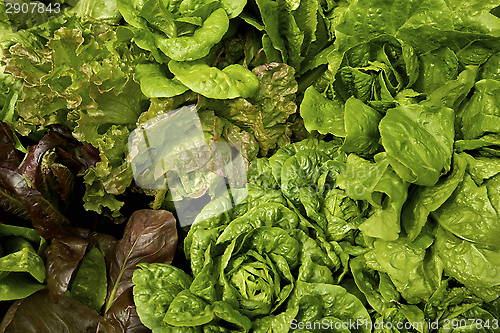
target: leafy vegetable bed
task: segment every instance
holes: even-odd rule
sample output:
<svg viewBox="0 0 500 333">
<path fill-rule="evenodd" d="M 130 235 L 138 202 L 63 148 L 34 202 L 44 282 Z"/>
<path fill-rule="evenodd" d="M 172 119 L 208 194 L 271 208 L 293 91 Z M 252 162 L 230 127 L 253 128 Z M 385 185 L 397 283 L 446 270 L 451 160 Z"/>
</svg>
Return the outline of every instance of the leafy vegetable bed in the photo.
<svg viewBox="0 0 500 333">
<path fill-rule="evenodd" d="M 60 3 L 63 12 L 41 12 L 8 14 L 9 3 L 2 2 L 0 39 L 3 50 L 0 95 L 0 302 L 5 311 L 0 332 L 421 332 L 500 332 L 500 7 L 498 1 L 454 0 L 277 0 L 146 0 L 81 1 Z"/>
</svg>

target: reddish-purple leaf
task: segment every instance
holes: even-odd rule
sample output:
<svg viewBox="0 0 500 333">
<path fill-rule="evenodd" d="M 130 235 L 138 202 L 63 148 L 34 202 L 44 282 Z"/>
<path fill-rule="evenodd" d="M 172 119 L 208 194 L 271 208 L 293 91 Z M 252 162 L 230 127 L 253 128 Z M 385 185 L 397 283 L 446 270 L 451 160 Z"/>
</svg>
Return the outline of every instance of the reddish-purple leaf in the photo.
<svg viewBox="0 0 500 333">
<path fill-rule="evenodd" d="M 23 301 L 25 299 L 21 299 L 17 300 L 10 306 L 8 310 L 5 314 L 1 323 L 0 324 L 0 332 L 4 332 L 7 327 L 12 321 L 19 306 Z"/>
<path fill-rule="evenodd" d="M 63 201 L 69 204 L 70 199 L 73 192 L 74 186 L 74 182 L 75 182 L 73 174 L 71 172 L 66 166 L 59 163 L 53 163 L 50 167 L 50 169 L 57 180 L 59 184 L 54 187 L 54 188 L 58 193 Z"/>
<path fill-rule="evenodd" d="M 53 302 L 57 302 L 67 290 L 72 274 L 85 254 L 89 239 L 76 236 L 64 236 L 53 239 L 51 245 L 46 249 L 47 263 L 47 284 L 49 289 L 50 297 Z"/>
<path fill-rule="evenodd" d="M 58 157 L 57 161 L 64 165 L 75 175 L 82 174 L 99 160 L 99 151 L 89 145 L 84 145 L 79 142 L 72 136 L 70 131 L 66 127 L 59 125 L 51 125 L 49 133 L 42 137 L 36 146 L 32 147 L 24 160 L 20 170 L 32 187 L 38 188 L 42 180 L 40 174 L 42 159 L 45 153 L 50 150 L 55 148 L 55 151 Z"/>
<path fill-rule="evenodd" d="M 42 196 L 39 191 L 30 188 L 22 175 L 17 172 L 4 168 L 0 168 L 0 204 L 2 208 L 9 207 L 11 208 L 16 207 L 20 210 L 24 207 L 30 216 L 34 227 L 43 238 L 49 239 L 64 234 L 62 225 L 69 223 L 67 219 L 55 209 L 55 207 Z"/>
<path fill-rule="evenodd" d="M 95 332 L 98 323 L 101 317 L 96 311 L 75 300 L 63 295 L 58 303 L 53 303 L 50 299 L 48 290 L 41 290 L 26 298 L 15 302 L 8 311 L 0 327 L 0 333 L 62 333 L 74 333 Z"/>
<path fill-rule="evenodd" d="M 110 308 L 116 298 L 120 296 L 125 290 L 133 286 L 131 279 L 134 271 L 138 263 L 150 263 L 159 262 L 168 264 L 172 262 L 178 242 L 175 217 L 170 212 L 162 210 L 150 210 L 146 209 L 134 212 L 128 222 L 125 229 L 123 238 L 116 244 L 114 260 L 111 262 L 109 289 L 106 310 Z"/>
<path fill-rule="evenodd" d="M 18 152 L 15 148 L 15 140 L 12 132 L 8 125 L 4 122 L 0 120 L 0 167 L 5 168 L 12 170 L 16 170 L 21 162 L 22 160 Z"/>
<path fill-rule="evenodd" d="M 0 168 L 0 208 L 5 211 L 22 218 L 28 221 L 30 220 L 30 216 L 23 203 L 17 196 L 15 189 L 12 183 L 15 180 L 11 178 L 14 175 L 19 175 L 19 174 L 9 169 L 5 168 Z"/>
<path fill-rule="evenodd" d="M 133 298 L 132 288 L 129 288 L 119 296 L 105 315 L 98 325 L 97 329 L 97 333 L 150 333 L 151 331 L 142 324 L 137 314 Z"/>
<path fill-rule="evenodd" d="M 47 134 L 40 140 L 36 146 L 30 148 L 30 150 L 23 163 L 20 169 L 21 172 L 33 188 L 37 188 L 40 184 L 41 180 L 39 172 L 41 162 L 44 154 L 49 150 L 55 147 L 60 146 L 65 146 L 67 143 L 67 139 L 62 137 L 58 134 L 52 131 Z"/>
</svg>

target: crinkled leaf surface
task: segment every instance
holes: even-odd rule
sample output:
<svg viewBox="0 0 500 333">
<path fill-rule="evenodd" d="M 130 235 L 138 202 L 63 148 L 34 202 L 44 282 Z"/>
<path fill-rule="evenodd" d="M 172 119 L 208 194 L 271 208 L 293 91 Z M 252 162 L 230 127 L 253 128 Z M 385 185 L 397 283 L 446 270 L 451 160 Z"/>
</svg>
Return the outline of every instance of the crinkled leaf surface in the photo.
<svg viewBox="0 0 500 333">
<path fill-rule="evenodd" d="M 46 288 L 46 285 L 42 284 L 38 282 L 34 279 L 24 273 L 9 273 L 8 275 L 1 278 L 0 281 L 0 301 L 8 301 L 13 300 L 22 299 L 29 296 L 38 291 Z"/>
<path fill-rule="evenodd" d="M 367 157 L 377 152 L 380 147 L 379 141 L 380 137 L 378 130 L 378 124 L 382 117 L 380 113 L 353 97 L 345 102 L 345 130 L 346 134 L 344 143 L 342 147 L 342 151 L 354 153 L 360 156 Z"/>
<path fill-rule="evenodd" d="M 297 286 L 293 293 L 289 302 L 288 307 L 299 307 L 299 312 L 296 318 L 298 322 L 306 322 L 310 320 L 320 320 L 326 317 L 333 317 L 347 322 L 351 319 L 361 319 L 371 321 L 367 311 L 358 298 L 349 293 L 343 288 L 337 285 L 332 285 L 316 283 L 306 283 L 298 280 Z M 370 332 L 366 327 L 361 326 L 358 332 Z"/>
<path fill-rule="evenodd" d="M 304 120 L 304 124 L 307 130 L 310 131 L 316 130 L 323 134 L 331 133 L 337 136 L 345 136 L 344 115 L 344 110 L 341 104 L 335 100 L 330 100 L 321 95 L 312 85 L 305 92 L 304 99 L 300 107 L 300 113 Z"/>
<path fill-rule="evenodd" d="M 158 263 L 146 264 L 139 264 L 139 268 L 134 272 L 133 277 L 134 288 L 133 289 L 135 303 L 137 307 L 137 312 L 143 324 L 155 332 L 161 332 L 170 326 L 164 321 L 165 315 L 171 303 L 177 295 L 183 290 L 188 289 L 193 279 L 180 269 L 173 266 Z"/>
<path fill-rule="evenodd" d="M 259 82 L 256 76 L 247 69 L 240 65 L 236 64 L 230 65 L 222 70 L 208 65 L 202 61 L 184 62 L 170 61 L 169 66 L 170 70 L 180 82 L 192 90 L 208 98 L 223 99 L 227 99 L 239 97 L 252 97 L 259 87 Z"/>
<path fill-rule="evenodd" d="M 460 112 L 459 119 L 460 117 L 461 130 L 463 134 L 463 138 L 467 140 L 471 139 L 475 139 L 486 133 L 500 133 L 500 109 L 498 101 L 498 93 L 500 90 L 500 81 L 486 79 L 476 82 L 474 94 Z"/>
<path fill-rule="evenodd" d="M 453 163 L 451 173 L 445 177 L 440 179 L 436 185 L 427 187 L 419 186 L 409 193 L 407 204 L 403 210 L 402 217 L 403 225 L 408 235 L 410 241 L 414 240 L 418 235 L 424 226 L 430 213 L 434 211 L 444 204 L 453 193 L 457 187 L 463 180 L 467 163 L 463 156 L 455 154 L 453 157 Z"/>
<path fill-rule="evenodd" d="M 135 78 L 140 81 L 141 90 L 147 98 L 164 97 L 171 97 L 179 95 L 188 90 L 188 88 L 179 82 L 168 78 L 166 76 L 158 66 L 154 64 L 141 64 L 136 67 Z"/>
<path fill-rule="evenodd" d="M 380 153 L 375 156 L 375 164 L 361 158 L 354 154 L 348 156 L 345 168 L 340 170 L 340 174 L 338 180 L 339 187 L 345 190 L 347 195 L 351 198 L 357 200 L 367 200 L 373 207 L 369 218 L 358 228 L 371 237 L 381 238 L 388 241 L 397 239 L 400 231 L 400 216 L 402 207 L 406 199 L 408 186 L 409 184 L 400 178 L 390 166 L 385 153 Z M 388 194 L 383 198 L 382 193 Z"/>
<path fill-rule="evenodd" d="M 500 236 L 500 229 L 498 212 L 494 207 L 489 195 L 487 185 L 477 186 L 471 178 L 469 174 L 466 174 L 463 180 L 450 197 L 444 204 L 432 213 L 433 218 L 437 220 L 443 229 L 453 234 L 457 237 L 493 250 L 499 248 L 498 239 Z"/>
<path fill-rule="evenodd" d="M 500 257 L 498 251 L 484 248 L 479 245 L 457 237 L 441 228 L 436 233 L 436 250 L 443 262 L 446 274 L 456 279 L 463 284 L 481 298 L 488 302 L 498 298 L 500 291 Z"/>
<path fill-rule="evenodd" d="M 223 8 L 219 8 L 212 13 L 210 15 L 203 23 L 202 26 L 195 30 L 192 36 L 183 36 L 164 39 L 160 39 L 158 42 L 158 48 L 170 58 L 177 61 L 191 61 L 203 58 L 209 53 L 211 48 L 220 41 L 228 29 L 229 27 L 229 21 L 226 12 Z"/>
<path fill-rule="evenodd" d="M 426 276 L 426 270 L 431 268 L 424 265 L 424 260 L 426 260 L 426 249 L 407 243 L 406 239 L 402 238 L 394 242 L 389 242 L 377 240 L 374 245 L 377 260 L 384 270 L 390 277 L 396 288 L 409 303 L 414 304 L 428 300 L 438 286 L 441 278 L 439 275 L 437 281 L 430 279 Z M 412 288 L 407 287 L 412 284 Z"/>
<path fill-rule="evenodd" d="M 445 107 L 439 107 L 435 108 L 422 105 L 402 106 L 388 110 L 387 114 L 380 122 L 379 127 L 382 143 L 387 152 L 390 164 L 403 180 L 420 185 L 431 186 L 436 184 L 441 174 L 450 171 L 454 133 L 453 125 L 454 114 L 453 110 Z"/>
</svg>

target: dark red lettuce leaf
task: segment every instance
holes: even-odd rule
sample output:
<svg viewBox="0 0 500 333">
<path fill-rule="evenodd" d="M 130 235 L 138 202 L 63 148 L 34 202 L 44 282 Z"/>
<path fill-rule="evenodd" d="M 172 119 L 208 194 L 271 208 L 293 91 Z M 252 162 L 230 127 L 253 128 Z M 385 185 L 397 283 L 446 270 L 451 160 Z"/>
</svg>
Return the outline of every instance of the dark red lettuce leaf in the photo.
<svg viewBox="0 0 500 333">
<path fill-rule="evenodd" d="M 67 209 L 74 186 L 74 176 L 82 174 L 99 160 L 98 151 L 92 147 L 83 145 L 73 138 L 70 131 L 65 127 L 58 125 L 52 125 L 49 132 L 39 142 L 36 146 L 30 148 L 29 152 L 20 166 L 21 157 L 15 148 L 14 138 L 12 132 L 5 123 L 0 122 L 0 209 L 19 217 L 32 222 L 33 226 L 42 237 L 48 239 L 64 235 L 62 225 L 70 223 L 59 210 L 62 203 Z M 55 152 L 55 158 L 44 161 L 43 156 L 51 149 Z M 62 200 L 61 202 L 50 193 L 57 193 Z"/>
<path fill-rule="evenodd" d="M 85 254 L 88 245 L 88 241 L 86 238 L 77 236 L 64 236 L 53 239 L 51 245 L 46 250 L 47 264 L 46 262 L 47 274 L 47 282 L 50 297 L 53 302 L 57 302 L 63 296 L 67 289 L 74 271 Z"/>
<path fill-rule="evenodd" d="M 0 207 L 5 210 L 22 216 L 27 211 L 32 221 L 33 226 L 42 237 L 48 239 L 64 234 L 62 225 L 70 223 L 53 205 L 42 196 L 40 192 L 28 186 L 26 180 L 20 173 L 4 168 L 0 168 Z"/>
<path fill-rule="evenodd" d="M 96 311 L 66 296 L 61 297 L 58 303 L 53 303 L 50 298 L 48 290 L 41 290 L 26 298 L 15 302 L 11 307 L 5 316 L 0 328 L 0 333 L 50 333 L 61 332 L 70 333 L 95 332 L 99 321 L 101 317 Z"/>
<path fill-rule="evenodd" d="M 5 168 L 12 170 L 16 170 L 21 162 L 22 161 L 21 157 L 19 153 L 15 148 L 15 140 L 13 134 L 8 125 L 4 122 L 0 120 L 0 167 Z"/>
<path fill-rule="evenodd" d="M 6 212 L 10 213 L 14 215 L 22 218 L 28 221 L 30 220 L 30 216 L 23 203 L 18 197 L 14 186 L 9 178 L 14 175 L 19 175 L 19 174 L 9 169 L 5 168 L 0 168 L 0 209 Z"/>
<path fill-rule="evenodd" d="M 49 166 L 50 170 L 56 179 L 59 184 L 53 187 L 57 192 L 63 201 L 67 204 L 69 204 L 74 188 L 75 179 L 72 172 L 65 165 L 58 163 L 54 163 Z"/>
<path fill-rule="evenodd" d="M 69 165 L 73 164 L 79 166 L 79 172 L 73 170 L 75 174 L 82 173 L 86 171 L 89 168 L 93 166 L 100 160 L 99 155 L 99 151 L 91 145 L 89 144 L 84 145 L 74 138 L 71 131 L 67 127 L 59 125 L 50 125 L 50 130 L 67 139 L 68 143 L 66 146 L 60 147 L 56 150 L 60 158 L 67 162 L 62 164 Z"/>
<path fill-rule="evenodd" d="M 97 232 L 91 232 L 89 229 L 83 228 L 68 227 L 64 229 L 64 234 L 53 239 L 50 246 L 48 246 L 45 253 L 47 260 L 47 283 L 51 299 L 55 302 L 65 293 L 68 288 L 73 273 L 84 256 L 87 250 L 96 246 L 104 253 L 108 271 L 111 264 L 111 255 L 114 255 L 114 248 L 117 241 L 115 238 L 109 235 Z"/>
<path fill-rule="evenodd" d="M 132 280 L 132 276 L 137 264 L 142 263 L 171 263 L 174 257 L 178 239 L 176 227 L 176 221 L 172 213 L 162 210 L 152 210 L 147 209 L 134 212 L 126 225 L 123 238 L 116 244 L 114 260 L 112 261 L 109 273 L 108 296 L 106 310 L 110 308 L 116 298 L 118 298 L 124 291 L 133 286 Z"/>
<path fill-rule="evenodd" d="M 20 168 L 21 172 L 33 188 L 39 188 L 41 180 L 39 172 L 41 162 L 44 154 L 49 150 L 55 147 L 60 146 L 66 144 L 66 139 L 54 132 L 49 132 L 40 140 L 36 146 L 29 147 L 29 152 Z"/>
<path fill-rule="evenodd" d="M 54 151 L 62 161 L 56 161 L 68 167 L 74 175 L 82 174 L 99 160 L 99 155 L 97 150 L 89 145 L 85 146 L 72 137 L 71 132 L 66 127 L 59 125 L 51 125 L 50 130 L 47 134 L 43 136 L 36 146 L 30 148 L 30 150 L 23 163 L 20 170 L 23 175 L 34 188 L 38 188 L 42 180 L 41 175 L 41 165 L 44 154 L 54 148 L 58 148 Z"/>
<path fill-rule="evenodd" d="M 97 333 L 150 333 L 151 331 L 142 324 L 137 314 L 133 298 L 132 288 L 129 288 L 120 295 L 116 300 L 100 322 L 99 323 L 97 329 Z"/>
</svg>

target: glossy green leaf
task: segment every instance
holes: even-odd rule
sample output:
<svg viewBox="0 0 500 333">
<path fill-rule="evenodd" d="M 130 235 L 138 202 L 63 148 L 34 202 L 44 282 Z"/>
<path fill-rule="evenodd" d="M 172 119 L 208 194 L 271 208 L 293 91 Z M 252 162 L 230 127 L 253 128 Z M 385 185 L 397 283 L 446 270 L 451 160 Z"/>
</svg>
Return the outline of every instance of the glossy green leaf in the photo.
<svg viewBox="0 0 500 333">
<path fill-rule="evenodd" d="M 429 214 L 437 209 L 444 204 L 463 180 L 467 163 L 463 155 L 454 154 L 451 173 L 445 177 L 440 179 L 436 185 L 427 187 L 420 186 L 410 191 L 407 203 L 403 211 L 402 218 L 403 225 L 407 233 L 410 240 L 414 240 L 417 237 L 427 221 Z"/>
<path fill-rule="evenodd" d="M 297 286 L 291 297 L 288 307 L 292 308 L 296 307 L 300 309 L 296 318 L 298 322 L 307 322 L 320 321 L 324 318 L 329 317 L 333 317 L 345 322 L 349 322 L 349 320 L 361 320 L 371 322 L 368 312 L 357 297 L 349 293 L 343 288 L 337 285 L 333 285 L 314 283 L 307 283 L 298 281 Z M 358 328 L 358 332 L 368 333 L 370 330 L 363 325 Z"/>
<path fill-rule="evenodd" d="M 397 289 L 406 300 L 411 304 L 416 304 L 422 301 L 427 301 L 439 285 L 442 276 L 438 276 L 437 280 L 429 279 L 426 275 L 426 270 L 430 269 L 423 264 L 426 256 L 426 250 L 408 244 L 406 240 L 403 238 L 393 242 L 389 242 L 378 240 L 375 243 L 375 251 L 377 260 L 390 277 Z M 411 284 L 412 288 L 407 288 Z"/>
<path fill-rule="evenodd" d="M 69 289 L 71 293 L 72 298 L 81 302 L 89 307 L 99 311 L 105 302 L 107 293 L 107 282 L 106 265 L 103 254 L 97 247 L 93 247 L 83 258 L 79 267 L 74 274 L 71 285 Z"/>
<path fill-rule="evenodd" d="M 378 131 L 378 124 L 382 118 L 381 114 L 372 108 L 366 105 L 352 96 L 345 104 L 345 130 L 346 134 L 344 143 L 342 147 L 342 151 L 354 153 L 360 156 L 367 157 L 377 152 L 380 148 L 379 139 L 380 139 L 380 135 Z"/>
<path fill-rule="evenodd" d="M 268 52 L 266 49 L 266 54 L 269 53 L 276 54 L 274 57 L 278 57 L 284 61 L 282 62 L 287 62 L 289 56 L 286 50 L 285 44 L 283 39 L 279 32 L 280 32 L 279 24 L 280 20 L 278 19 L 279 13 L 278 7 L 278 3 L 274 1 L 270 0 L 257 0 L 256 3 L 262 17 L 262 22 L 264 23 L 265 29 L 267 33 L 267 37 L 270 43 L 266 43 L 268 47 L 273 52 Z M 279 56 L 277 51 L 281 54 Z M 271 54 L 268 55 L 268 57 L 272 55 Z M 264 45 L 264 38 L 263 43 Z"/>
<path fill-rule="evenodd" d="M 180 269 L 169 265 L 156 263 L 150 264 L 139 264 L 139 269 L 135 270 L 132 278 L 134 285 L 133 290 L 135 303 L 137 308 L 137 312 L 142 323 L 155 332 L 161 332 L 168 327 L 164 319 L 170 305 L 179 292 L 188 288 L 192 282 L 192 278 Z"/>
<path fill-rule="evenodd" d="M 0 271 L 5 272 L 26 272 L 33 276 L 38 282 L 43 283 L 46 276 L 45 266 L 43 261 L 28 240 L 18 236 L 12 236 L 5 239 L 3 239 L 2 246 L 6 254 L 0 258 Z"/>
<path fill-rule="evenodd" d="M 270 203 L 268 204 L 262 204 L 254 208 L 242 216 L 234 220 L 225 228 L 223 233 L 218 238 L 217 243 L 221 243 L 230 241 L 242 234 L 247 233 L 259 227 L 266 226 L 272 227 L 277 226 L 286 230 L 287 229 L 291 230 L 296 228 L 298 224 L 298 218 L 296 214 L 281 204 Z"/>
<path fill-rule="evenodd" d="M 439 49 L 425 54 L 420 57 L 420 75 L 412 87 L 412 89 L 423 93 L 430 94 L 440 87 L 447 83 L 447 82 L 455 79 L 458 71 L 458 60 L 454 52 L 445 46 L 444 48 Z"/>
<path fill-rule="evenodd" d="M 304 99 L 300 107 L 300 113 L 304 120 L 305 127 L 309 131 L 317 130 L 319 132 L 323 134 L 331 133 L 337 136 L 345 136 L 344 113 L 342 105 L 337 100 L 329 100 L 323 96 L 313 87 L 309 87 L 305 92 Z"/>
<path fill-rule="evenodd" d="M 242 11 L 247 3 L 247 1 L 245 0 L 238 0 L 234 1 L 228 0 L 221 0 L 222 7 L 223 7 L 227 14 L 229 19 L 239 16 Z"/>
<path fill-rule="evenodd" d="M 460 238 L 487 248 L 494 249 L 500 248 L 498 241 L 498 237 L 500 237 L 500 227 L 498 223 L 499 216 L 493 205 L 489 198 L 487 186 L 477 186 L 467 173 L 464 179 L 447 201 L 432 213 L 433 218 L 437 220 L 443 229 L 451 233 Z M 456 212 L 460 212 L 459 216 Z"/>
<path fill-rule="evenodd" d="M 347 195 L 351 198 L 357 200 L 366 200 L 373 206 L 370 217 L 358 227 L 369 236 L 374 237 L 381 238 L 388 241 L 397 239 L 400 231 L 400 216 L 402 207 L 406 199 L 408 186 L 409 184 L 400 178 L 389 165 L 389 162 L 385 153 L 380 153 L 375 156 L 375 163 L 372 163 L 359 157 L 354 154 L 348 156 L 346 167 L 340 170 L 338 181 L 339 187 L 345 190 Z M 388 195 L 383 197 L 382 192 Z"/>
<path fill-rule="evenodd" d="M 350 261 L 350 266 L 353 277 L 356 284 L 359 289 L 364 295 L 369 304 L 375 309 L 378 313 L 383 314 L 388 307 L 390 307 L 390 303 L 385 299 L 379 291 L 379 287 L 377 281 L 377 273 L 366 265 L 366 262 L 362 256 L 358 256 Z M 381 283 L 380 287 L 382 287 Z"/>
<path fill-rule="evenodd" d="M 497 52 L 489 58 L 483 66 L 482 65 L 480 76 L 481 79 L 491 79 L 495 80 L 500 81 L 500 74 L 499 70 L 500 66 L 500 52 Z"/>
<path fill-rule="evenodd" d="M 455 278 L 478 296 L 488 302 L 498 298 L 500 291 L 500 256 L 497 250 L 490 250 L 468 241 L 458 238 L 452 234 L 440 228 L 436 235 L 436 250 L 444 264 L 445 274 Z"/>
<path fill-rule="evenodd" d="M 122 17 L 117 6 L 118 1 L 114 0 L 106 1 L 85 0 L 81 1 L 78 1 L 77 5 L 72 9 L 81 16 L 85 15 L 110 24 L 116 24 L 120 21 Z"/>
<path fill-rule="evenodd" d="M 171 61 L 169 64 L 169 69 L 177 78 L 180 82 L 192 90 L 208 98 L 225 99 L 240 97 L 246 98 L 253 96 L 259 87 L 259 81 L 255 75 L 240 65 L 234 64 L 223 69 L 222 71 L 214 67 L 211 67 L 201 61 L 187 62 L 181 62 Z"/>
<path fill-rule="evenodd" d="M 336 28 L 340 37 L 337 41 L 340 51 L 345 51 L 348 45 L 355 45 L 359 43 L 384 34 L 392 35 L 411 45 L 418 46 L 418 53 L 422 53 L 436 49 L 446 30 L 453 30 L 452 12 L 445 1 L 432 2 L 432 1 L 407 2 L 403 0 L 391 0 L 389 4 L 376 0 L 364 0 L 357 2 L 348 8 L 340 23 Z M 423 27 L 429 30 L 419 29 Z"/>
<path fill-rule="evenodd" d="M 144 4 L 144 1 L 128 0 L 116 0 L 117 7 L 120 12 L 125 20 L 125 21 L 135 27 L 145 27 L 146 23 L 145 19 L 141 18 L 139 15 L 140 10 Z"/>
<path fill-rule="evenodd" d="M 388 154 L 388 158 L 391 165 L 397 173 L 403 180 L 420 185 L 431 186 L 437 183 L 439 177 L 450 169 L 454 134 L 453 125 L 454 110 L 444 107 L 431 107 L 420 105 L 409 105 L 390 109 L 380 123 L 379 127 L 382 143 Z"/>
<path fill-rule="evenodd" d="M 167 324 L 174 326 L 199 326 L 210 322 L 214 317 L 212 306 L 200 298 L 194 295 L 188 290 L 183 290 L 172 300 L 164 319 Z"/>
<path fill-rule="evenodd" d="M 238 331 L 249 332 L 252 327 L 252 322 L 246 317 L 242 315 L 236 310 L 231 307 L 228 303 L 224 302 L 215 302 L 213 307 L 213 311 L 215 316 L 227 322 L 237 326 L 240 330 Z"/>
<path fill-rule="evenodd" d="M 7 301 L 25 298 L 38 291 L 46 288 L 46 285 L 40 283 L 35 280 L 28 275 L 24 273 L 18 273 L 12 272 L 5 276 L 0 279 L 0 301 Z"/>
<path fill-rule="evenodd" d="M 486 133 L 500 133 L 500 108 L 497 101 L 498 97 L 498 91 L 500 91 L 500 82 L 495 80 L 482 80 L 477 82 L 476 81 L 474 94 L 460 112 L 459 116 L 461 129 L 464 139 L 475 139 Z"/>
<path fill-rule="evenodd" d="M 149 98 L 164 97 L 171 97 L 179 95 L 188 90 L 188 88 L 174 79 L 168 79 L 158 66 L 153 64 L 141 64 L 136 67 L 135 78 L 140 81 L 141 90 L 145 96 Z"/>
<path fill-rule="evenodd" d="M 196 30 L 192 36 L 183 36 L 171 38 L 157 38 L 157 43 L 160 50 L 170 58 L 177 61 L 190 61 L 200 59 L 204 57 L 209 53 L 211 48 L 220 41 L 228 29 L 229 27 L 229 20 L 225 10 L 221 8 L 216 10 L 204 21 L 202 26 Z"/>
<path fill-rule="evenodd" d="M 10 225 L 1 223 L 0 226 L 0 237 L 9 236 L 18 236 L 23 238 L 33 243 L 40 243 L 41 239 L 40 235 L 37 233 L 35 229 L 28 228 L 14 225 Z"/>
</svg>

